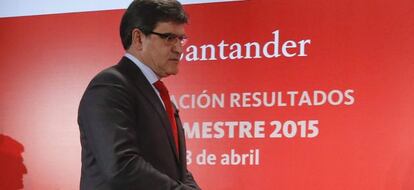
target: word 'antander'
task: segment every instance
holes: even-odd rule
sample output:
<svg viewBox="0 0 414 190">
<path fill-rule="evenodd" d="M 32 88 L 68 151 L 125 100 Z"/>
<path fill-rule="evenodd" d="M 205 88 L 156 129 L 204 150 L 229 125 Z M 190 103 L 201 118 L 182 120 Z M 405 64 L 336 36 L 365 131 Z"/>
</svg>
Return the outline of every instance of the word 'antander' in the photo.
<svg viewBox="0 0 414 190">
<path fill-rule="evenodd" d="M 198 47 L 195 45 L 191 45 L 187 47 L 181 57 L 181 58 L 188 62 L 198 61 L 217 60 L 224 60 L 228 59 L 232 60 L 241 59 L 256 59 L 265 57 L 266 58 L 277 58 L 281 56 L 287 57 L 302 56 L 302 57 L 307 56 L 306 50 L 307 44 L 311 44 L 311 39 L 306 39 L 298 41 L 288 40 L 282 43 L 280 40 L 279 30 L 272 32 L 274 39 L 271 41 L 266 42 L 263 44 L 256 42 L 249 42 L 244 44 L 236 43 L 228 44 L 223 40 L 218 44 L 208 44 L 202 45 Z"/>
</svg>

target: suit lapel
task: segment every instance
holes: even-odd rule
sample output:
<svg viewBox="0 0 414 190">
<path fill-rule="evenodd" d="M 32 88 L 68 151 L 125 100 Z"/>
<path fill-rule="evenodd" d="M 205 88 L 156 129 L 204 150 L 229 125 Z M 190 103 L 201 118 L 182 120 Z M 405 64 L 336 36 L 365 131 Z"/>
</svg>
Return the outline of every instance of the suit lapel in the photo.
<svg viewBox="0 0 414 190">
<path fill-rule="evenodd" d="M 151 104 L 159 117 L 163 125 L 163 127 L 167 135 L 171 150 L 175 156 L 177 164 L 179 162 L 178 155 L 177 155 L 174 141 L 173 137 L 170 123 L 166 112 L 162 103 L 152 86 L 146 78 L 142 72 L 132 61 L 125 57 L 123 57 L 119 63 L 119 66 L 124 69 L 124 70 L 132 80 L 135 86 L 141 93 Z"/>
<path fill-rule="evenodd" d="M 179 161 L 182 167 L 181 166 L 182 174 L 183 174 L 187 173 L 186 154 L 186 146 L 185 135 L 184 130 L 182 126 L 182 123 L 179 116 L 179 111 L 175 105 L 173 104 L 174 111 L 174 115 L 177 125 L 178 130 L 179 148 L 179 158 L 181 158 Z"/>
</svg>

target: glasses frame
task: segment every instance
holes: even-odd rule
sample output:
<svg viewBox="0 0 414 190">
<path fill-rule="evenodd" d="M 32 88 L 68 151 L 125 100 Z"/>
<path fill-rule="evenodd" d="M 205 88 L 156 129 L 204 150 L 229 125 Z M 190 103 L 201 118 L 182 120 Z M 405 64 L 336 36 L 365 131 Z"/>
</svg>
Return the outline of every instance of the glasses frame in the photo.
<svg viewBox="0 0 414 190">
<path fill-rule="evenodd" d="M 177 42 L 178 40 L 183 47 L 187 42 L 188 40 L 188 37 L 185 35 L 177 35 L 173 33 L 160 33 L 152 31 L 148 32 L 151 34 L 153 34 L 158 36 L 162 39 L 165 40 L 166 43 L 170 45 L 176 44 Z"/>
</svg>

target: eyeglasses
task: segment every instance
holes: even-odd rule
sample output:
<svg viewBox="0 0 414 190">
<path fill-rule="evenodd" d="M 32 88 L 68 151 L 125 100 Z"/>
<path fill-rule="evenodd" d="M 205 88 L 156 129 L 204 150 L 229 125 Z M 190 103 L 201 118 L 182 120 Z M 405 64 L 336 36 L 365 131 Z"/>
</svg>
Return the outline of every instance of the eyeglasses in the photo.
<svg viewBox="0 0 414 190">
<path fill-rule="evenodd" d="M 169 45 L 173 45 L 177 43 L 177 41 L 179 41 L 181 45 L 185 45 L 187 43 L 188 39 L 188 37 L 184 35 L 179 35 L 181 36 L 171 33 L 159 33 L 151 31 L 150 34 L 154 34 L 157 35 L 162 39 Z"/>
</svg>

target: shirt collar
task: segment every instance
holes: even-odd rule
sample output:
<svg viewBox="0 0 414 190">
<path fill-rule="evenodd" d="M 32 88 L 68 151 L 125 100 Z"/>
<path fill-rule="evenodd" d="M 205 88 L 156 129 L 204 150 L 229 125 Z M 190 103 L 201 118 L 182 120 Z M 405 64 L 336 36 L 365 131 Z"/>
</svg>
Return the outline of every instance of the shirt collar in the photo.
<svg viewBox="0 0 414 190">
<path fill-rule="evenodd" d="M 135 63 L 143 73 L 146 78 L 150 83 L 151 84 L 153 84 L 160 79 L 158 77 L 152 69 L 140 61 L 135 57 L 131 54 L 127 53 L 126 52 L 124 56 L 131 60 L 131 61 Z"/>
</svg>

